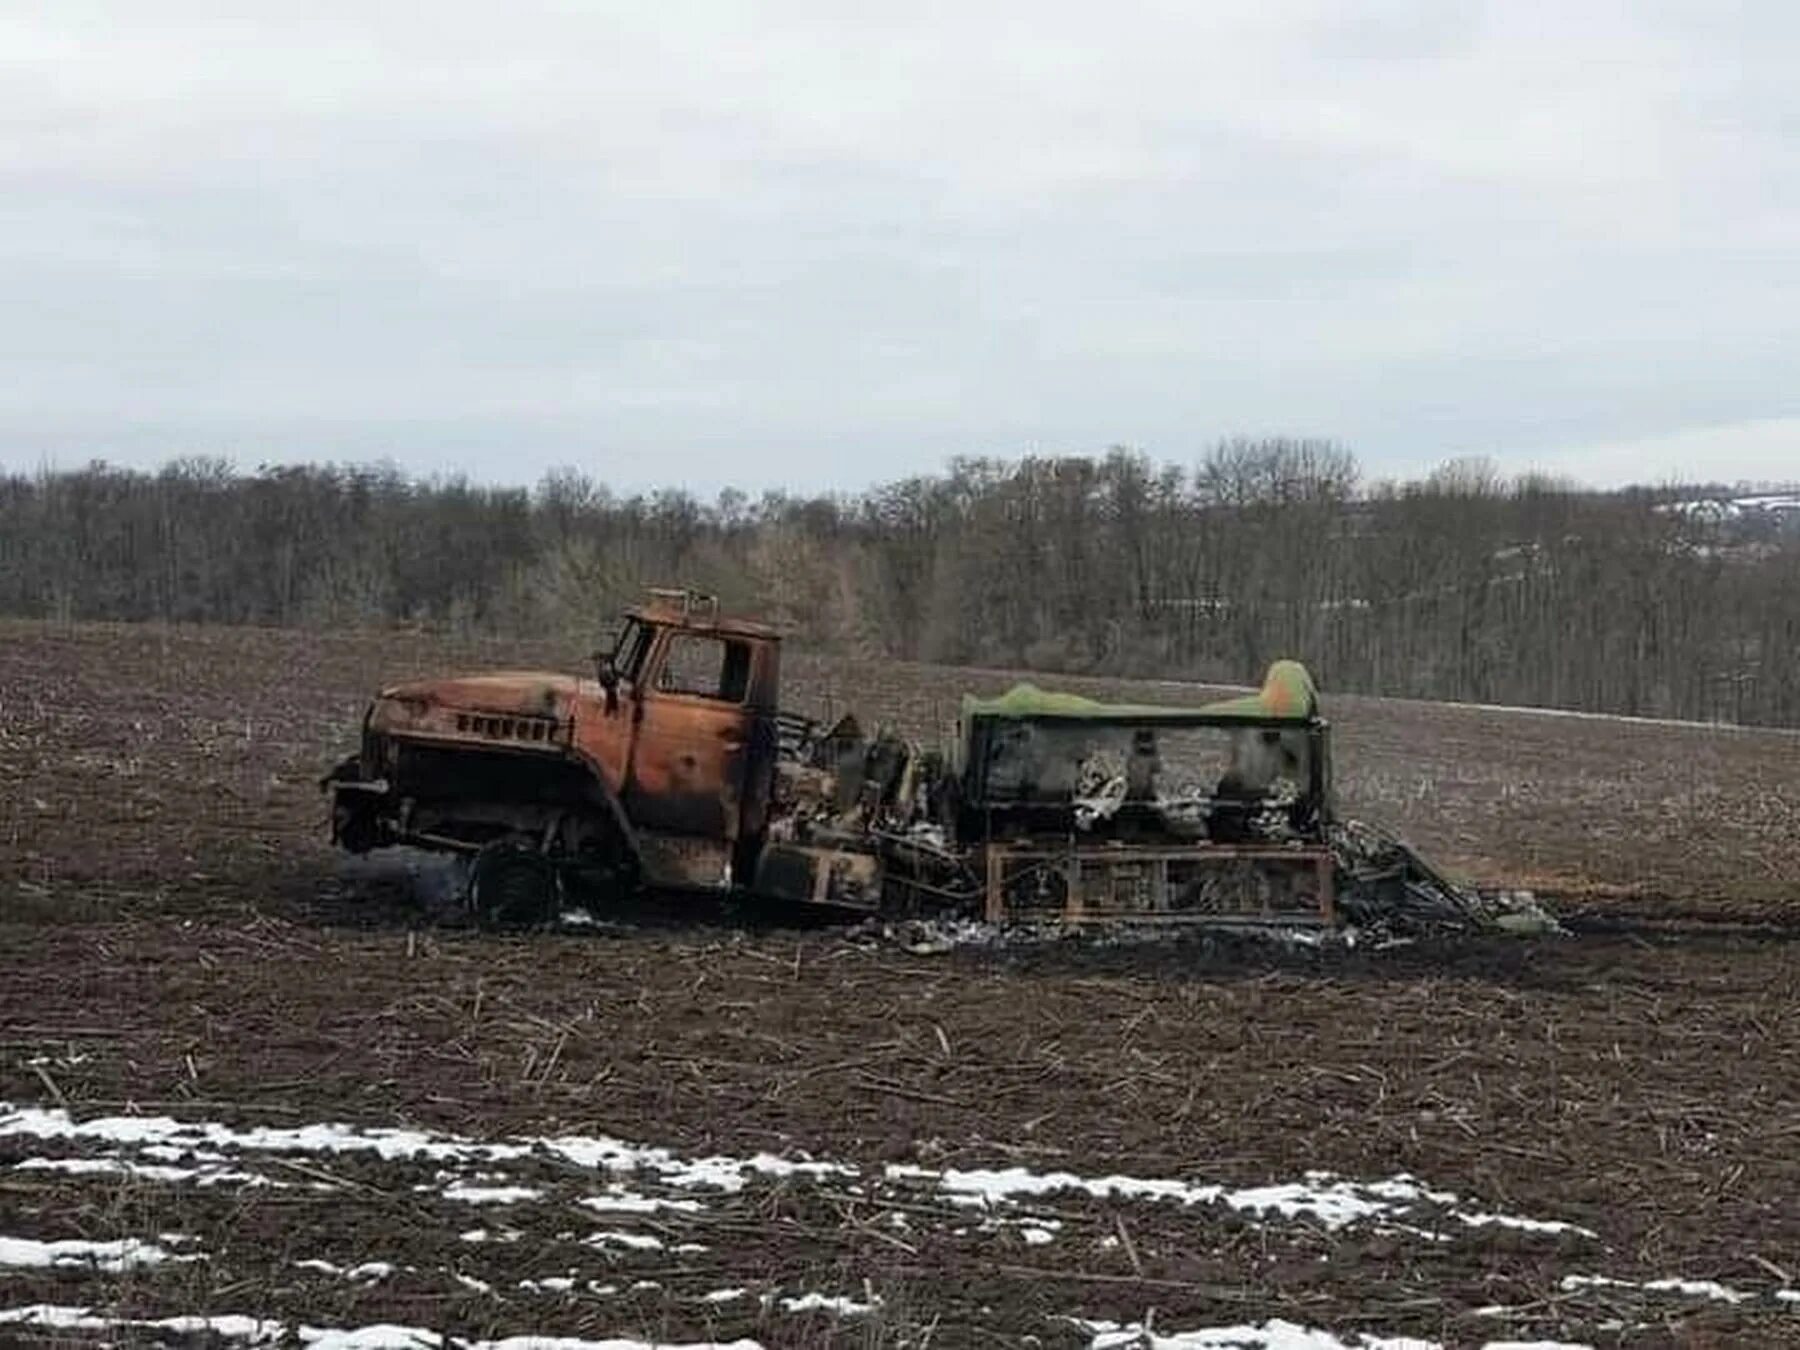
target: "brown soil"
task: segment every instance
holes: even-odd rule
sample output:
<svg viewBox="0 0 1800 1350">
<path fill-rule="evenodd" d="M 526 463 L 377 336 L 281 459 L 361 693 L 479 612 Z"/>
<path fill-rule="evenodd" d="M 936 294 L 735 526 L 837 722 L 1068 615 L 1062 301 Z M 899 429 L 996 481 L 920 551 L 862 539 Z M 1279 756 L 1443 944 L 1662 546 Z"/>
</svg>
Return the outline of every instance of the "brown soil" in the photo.
<svg viewBox="0 0 1800 1350">
<path fill-rule="evenodd" d="M 292 1186 L 202 1187 L 19 1168 L 25 1159 L 102 1150 L 0 1134 L 0 1237 L 110 1239 L 187 1233 L 209 1259 L 120 1275 L 0 1270 L 0 1309 L 38 1302 L 103 1306 L 129 1317 L 236 1312 L 337 1327 L 394 1321 L 469 1336 L 526 1333 L 799 1344 L 1085 1344 L 1071 1316 L 1181 1328 L 1282 1319 L 1357 1334 L 1701 1344 L 1799 1344 L 1800 1247 L 1800 738 L 1349 699 L 1330 700 L 1344 800 L 1476 877 L 1574 896 L 1584 929 L 1568 939 L 1323 952 L 1231 943 L 1053 943 L 916 956 L 892 944 L 709 912 L 510 938 L 462 929 L 403 860 L 348 865 L 324 847 L 316 777 L 348 743 L 369 690 L 408 673 L 555 659 L 556 653 L 414 637 L 11 625 L 0 641 L 0 1102 L 67 1107 L 77 1118 L 142 1111 L 238 1125 L 415 1125 L 475 1138 L 598 1133 L 695 1156 L 810 1155 L 878 1174 L 888 1162 L 1271 1185 L 1318 1168 L 1367 1182 L 1405 1172 L 1495 1212 L 1578 1224 L 1593 1237 L 1456 1225 L 1447 1240 L 1388 1225 L 1329 1231 L 1304 1218 L 1256 1222 L 1222 1208 L 1049 1192 L 1002 1214 L 1062 1223 L 1041 1246 L 933 1195 L 833 1179 L 763 1178 L 695 1213 L 600 1216 L 575 1204 L 598 1180 L 538 1156 L 505 1169 L 541 1194 L 513 1206 L 477 1207 L 446 1199 L 434 1164 L 302 1153 L 256 1163 Z M 1004 676 L 789 659 L 799 704 L 867 707 L 917 732 Z M 1713 1279 L 1751 1296 L 1738 1304 L 1615 1286 L 1565 1290 L 1569 1277 Z M 874 1313 L 782 1312 L 778 1299 L 810 1291 L 880 1302 Z M 659 1236 L 662 1250 L 597 1250 L 580 1239 L 607 1227 Z M 302 1259 L 410 1267 L 366 1283 L 296 1265 Z M 571 1270 L 618 1293 L 522 1291 Z M 463 1243 L 459 1232 L 513 1227 L 516 1242 Z"/>
</svg>

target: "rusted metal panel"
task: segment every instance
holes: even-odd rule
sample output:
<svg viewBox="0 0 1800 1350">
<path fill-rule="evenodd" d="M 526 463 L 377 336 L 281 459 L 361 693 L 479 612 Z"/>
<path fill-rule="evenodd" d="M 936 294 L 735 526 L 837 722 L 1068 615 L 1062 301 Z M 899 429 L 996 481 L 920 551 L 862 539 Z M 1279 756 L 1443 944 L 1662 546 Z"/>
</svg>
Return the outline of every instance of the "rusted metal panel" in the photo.
<svg viewBox="0 0 1800 1350">
<path fill-rule="evenodd" d="M 1263 716 L 1253 707 L 1230 710 L 1105 705 L 1021 687 L 1001 699 L 965 702 L 962 732 L 958 834 L 973 841 L 997 835 L 1120 834 L 1175 840 L 1202 834 L 1212 842 L 1254 842 L 1258 836 L 1320 840 L 1331 819 L 1328 725 L 1313 712 L 1306 716 Z M 1252 819 L 1277 809 L 1287 824 L 1273 831 Z"/>
<path fill-rule="evenodd" d="M 1070 847 L 1040 841 L 990 844 L 986 847 L 984 913 L 989 922 L 1036 920 L 1073 924 L 1100 922 L 1141 922 L 1183 925 L 1266 923 L 1330 925 L 1335 922 L 1334 855 L 1327 845 L 1210 844 L 1168 847 L 1146 845 Z"/>
<path fill-rule="evenodd" d="M 570 742 L 583 682 L 572 677 L 537 673 L 504 673 L 492 675 L 414 682 L 384 689 L 372 705 L 365 725 L 368 732 L 424 740 L 459 742 L 472 741 L 509 749 L 561 753 Z"/>
<path fill-rule="evenodd" d="M 774 770 L 773 716 L 751 705 L 751 690 L 773 657 L 774 644 L 739 633 L 666 627 L 656 631 L 647 654 L 628 685 L 615 695 L 630 709 L 631 743 L 619 796 L 635 825 L 646 830 L 735 840 L 745 831 L 745 797 L 752 799 L 751 825 L 759 825 Z"/>
<path fill-rule="evenodd" d="M 636 843 L 644 881 L 652 886 L 678 889 L 722 890 L 731 887 L 733 854 L 729 844 L 719 838 L 652 834 L 640 834 Z"/>
<path fill-rule="evenodd" d="M 759 896 L 868 911 L 878 909 L 882 898 L 880 860 L 870 852 L 775 841 L 765 846 L 759 857 L 752 888 Z"/>
<path fill-rule="evenodd" d="M 1007 851 L 1001 848 L 988 848 L 986 856 L 986 883 L 983 918 L 990 923 L 1001 923 L 1007 916 L 1007 907 L 1005 886 Z"/>
</svg>

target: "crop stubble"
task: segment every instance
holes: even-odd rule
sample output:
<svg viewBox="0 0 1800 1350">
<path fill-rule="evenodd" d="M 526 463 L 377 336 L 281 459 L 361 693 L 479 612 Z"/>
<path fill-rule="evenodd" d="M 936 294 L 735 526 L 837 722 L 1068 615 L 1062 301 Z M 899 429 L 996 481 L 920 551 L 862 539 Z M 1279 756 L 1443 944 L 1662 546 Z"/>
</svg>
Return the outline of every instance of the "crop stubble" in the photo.
<svg viewBox="0 0 1800 1350">
<path fill-rule="evenodd" d="M 1364 1180 L 1405 1172 L 1514 1213 L 1567 1220 L 1596 1239 L 1480 1229 L 1444 1243 L 1147 1203 L 1123 1208 L 1056 1192 L 1032 1204 L 1064 1227 L 1045 1245 L 924 1212 L 895 1228 L 896 1199 L 808 1181 L 754 1187 L 665 1233 L 698 1238 L 704 1254 L 607 1257 L 594 1272 L 658 1285 L 603 1300 L 519 1294 L 517 1284 L 599 1259 L 571 1241 L 577 1178 L 542 1176 L 544 1195 L 504 1213 L 525 1240 L 473 1249 L 456 1232 L 503 1216 L 456 1206 L 360 1159 L 289 1159 L 331 1190 L 205 1191 L 0 1169 L 0 1230 L 42 1238 L 195 1233 L 209 1261 L 120 1276 L 0 1275 L 1 1302 L 91 1301 L 101 1284 L 125 1311 L 246 1311 L 342 1325 L 391 1320 L 474 1333 L 520 1330 L 887 1344 L 936 1323 L 935 1344 L 1074 1337 L 1065 1315 L 1186 1326 L 1279 1317 L 1349 1333 L 1605 1335 L 1611 1317 L 1645 1337 L 1694 1342 L 1795 1339 L 1793 1314 L 1771 1296 L 1800 1263 L 1800 982 L 1787 932 L 1796 918 L 1800 740 L 1772 736 L 1331 698 L 1344 799 L 1485 881 L 1552 888 L 1590 922 L 1576 939 L 1325 955 L 1220 945 L 1030 947 L 923 957 L 826 929 L 790 931 L 709 917 L 522 938 L 430 925 L 394 868 L 347 868 L 324 847 L 316 775 L 350 741 L 364 698 L 381 681 L 452 666 L 556 662 L 557 652 L 408 636 L 14 625 L 0 632 L 0 768 L 8 785 L 0 858 L 0 1098 L 93 1114 L 137 1107 L 240 1123 L 403 1122 L 480 1137 L 596 1131 L 692 1153 L 805 1153 L 874 1169 L 893 1162 L 1268 1184 L 1317 1168 Z M 955 712 L 951 690 L 1000 688 L 1007 676 L 789 657 L 796 704 L 866 707 L 918 735 Z M 871 1317 L 786 1316 L 696 1296 L 724 1285 L 883 1297 Z M 1716 1279 L 1759 1296 L 1737 1305 L 1560 1287 L 1567 1274 Z M 369 1285 L 300 1272 L 301 1258 L 415 1267 Z M 0 1168 L 32 1149 L 0 1139 Z"/>
</svg>

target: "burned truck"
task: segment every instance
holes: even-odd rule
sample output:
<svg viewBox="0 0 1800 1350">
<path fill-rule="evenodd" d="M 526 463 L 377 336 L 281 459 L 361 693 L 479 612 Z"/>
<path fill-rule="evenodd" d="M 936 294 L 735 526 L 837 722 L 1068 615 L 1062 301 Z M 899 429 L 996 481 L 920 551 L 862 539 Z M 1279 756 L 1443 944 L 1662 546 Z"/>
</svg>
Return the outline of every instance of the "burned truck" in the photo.
<svg viewBox="0 0 1800 1350">
<path fill-rule="evenodd" d="M 364 716 L 360 748 L 329 774 L 333 840 L 355 854 L 395 844 L 454 853 L 469 858 L 469 900 L 484 920 L 521 924 L 551 917 L 570 889 L 602 894 L 643 889 L 761 893 L 780 898 L 815 899 L 820 876 L 831 879 L 830 899 L 861 901 L 860 876 L 874 894 L 874 859 L 830 859 L 800 844 L 771 847 L 771 815 L 783 726 L 798 726 L 778 713 L 781 637 L 767 625 L 721 616 L 715 600 L 688 592 L 653 592 L 646 604 L 629 610 L 611 648 L 597 655 L 591 677 L 541 672 L 503 672 L 413 682 L 382 690 Z"/>
<path fill-rule="evenodd" d="M 658 591 L 632 610 L 589 676 L 510 671 L 409 683 L 383 690 L 365 713 L 360 747 L 328 774 L 333 840 L 356 854 L 395 844 L 451 852 L 469 859 L 468 902 L 484 921 L 508 926 L 549 921 L 570 896 L 702 892 L 824 907 L 843 914 L 962 915 L 997 923 L 1334 924 L 1373 905 L 1473 915 L 1470 896 L 1429 870 L 1397 840 L 1334 818 L 1329 735 L 1311 678 L 1298 662 L 1277 661 L 1256 694 L 1195 708 L 1108 704 L 1022 685 L 995 699 L 966 699 L 950 746 L 928 749 L 845 716 L 829 726 L 780 709 L 780 634 L 764 624 L 722 616 L 714 599 L 685 591 Z"/>
</svg>

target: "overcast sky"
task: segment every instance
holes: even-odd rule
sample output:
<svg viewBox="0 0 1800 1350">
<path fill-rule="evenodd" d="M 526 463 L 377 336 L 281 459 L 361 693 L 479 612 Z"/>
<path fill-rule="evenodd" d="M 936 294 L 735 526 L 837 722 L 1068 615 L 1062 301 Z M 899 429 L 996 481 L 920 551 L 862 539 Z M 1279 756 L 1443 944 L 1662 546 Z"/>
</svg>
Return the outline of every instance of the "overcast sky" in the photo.
<svg viewBox="0 0 1800 1350">
<path fill-rule="evenodd" d="M 1310 434 L 1340 439 L 1379 477 L 1474 453 L 1593 480 L 1800 477 L 1800 6 L 1784 3 L 1288 2 L 778 3 L 476 4 L 13 2 L 0 11 L 0 463 L 16 469 L 209 453 L 238 461 L 392 458 L 407 469 L 523 483 L 566 463 L 621 485 L 848 487 L 940 467 L 951 455 L 1094 451 L 1119 442 L 1184 462 L 1225 434 Z"/>
</svg>

